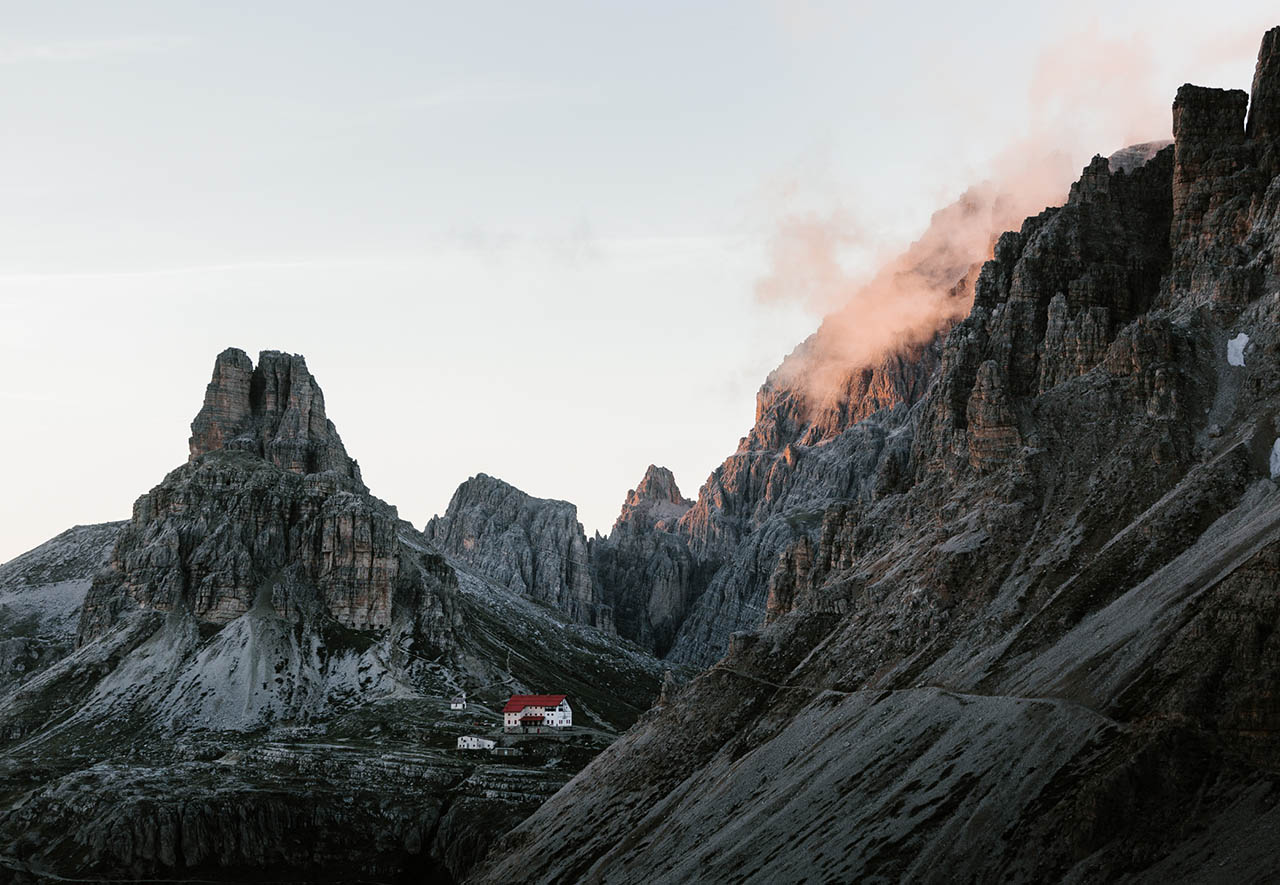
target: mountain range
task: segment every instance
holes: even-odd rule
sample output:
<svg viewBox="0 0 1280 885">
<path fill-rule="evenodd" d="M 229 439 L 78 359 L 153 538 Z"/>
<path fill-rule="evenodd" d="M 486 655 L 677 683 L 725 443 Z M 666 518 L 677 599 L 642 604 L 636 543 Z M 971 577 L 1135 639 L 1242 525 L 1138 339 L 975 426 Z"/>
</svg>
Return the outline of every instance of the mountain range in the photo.
<svg viewBox="0 0 1280 885">
<path fill-rule="evenodd" d="M 932 317 L 872 353 L 850 350 L 858 313 L 832 316 L 763 383 L 752 428 L 690 500 L 664 467 L 647 468 L 607 536 L 586 537 L 571 503 L 536 498 L 484 473 L 464 481 L 444 512 L 418 531 L 366 488 L 302 356 L 224 350 L 191 428 L 190 458 L 137 500 L 128 522 L 74 528 L 0 569 L 0 863 L 19 881 L 122 878 L 615 883 L 706 882 L 1271 881 L 1280 858 L 1280 108 L 1280 27 L 1264 34 L 1251 93 L 1183 85 L 1172 103 L 1173 142 L 1141 144 L 1089 162 L 1063 201 L 1006 232 L 999 199 L 976 190 L 936 215 L 928 231 L 871 285 L 928 300 Z M 569 693 L 582 734 L 522 761 L 463 759 L 448 748 L 517 690 Z M 465 690 L 475 711 L 449 711 L 446 699 Z"/>
</svg>

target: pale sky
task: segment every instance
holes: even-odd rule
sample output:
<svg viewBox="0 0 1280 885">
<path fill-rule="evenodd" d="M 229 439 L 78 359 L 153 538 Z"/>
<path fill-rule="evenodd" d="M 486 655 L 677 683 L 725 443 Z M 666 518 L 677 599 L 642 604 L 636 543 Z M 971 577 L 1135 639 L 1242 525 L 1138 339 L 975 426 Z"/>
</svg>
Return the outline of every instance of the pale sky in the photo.
<svg viewBox="0 0 1280 885">
<path fill-rule="evenodd" d="M 0 505 L 0 562 L 76 524 L 128 518 L 133 500 L 186 460 L 186 442 L 217 352 L 229 346 L 302 352 L 326 393 L 327 408 L 372 490 L 420 527 L 468 476 L 489 472 L 535 495 L 574 501 L 587 531 L 605 531 L 649 462 L 670 466 L 689 498 L 752 424 L 755 388 L 820 319 L 811 304 L 758 302 L 778 224 L 803 213 L 848 220 L 860 233 L 843 258 L 857 271 L 920 233 L 932 212 L 1021 152 L 1065 150 L 1078 167 L 1129 142 L 1167 136 L 1172 95 L 1182 81 L 1248 89 L 1261 32 L 1280 18 L 1263 2 L 1014 3 L 331 3 L 0 3 L 0 450 L 8 474 Z"/>
</svg>

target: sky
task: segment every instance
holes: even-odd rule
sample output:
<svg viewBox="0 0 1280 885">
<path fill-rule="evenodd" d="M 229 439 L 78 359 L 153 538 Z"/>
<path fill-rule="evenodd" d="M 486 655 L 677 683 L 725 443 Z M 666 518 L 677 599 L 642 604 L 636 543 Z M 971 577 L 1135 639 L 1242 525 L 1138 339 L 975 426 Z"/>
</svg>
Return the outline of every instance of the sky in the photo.
<svg viewBox="0 0 1280 885">
<path fill-rule="evenodd" d="M 842 271 L 865 275 L 923 231 L 932 213 L 970 187 L 1045 152 L 1060 152 L 1074 169 L 1129 143 L 1168 136 L 1172 94 L 1182 82 L 1248 89 L 1261 33 L 1280 18 L 1263 2 L 1030 4 L 729 2 L 435 3 L 3 3 L 0 14 L 0 455 L 8 469 L 0 504 L 0 562 L 73 525 L 128 518 L 133 500 L 186 460 L 188 435 L 217 353 L 229 346 L 303 353 L 325 393 L 327 409 L 372 491 L 420 528 L 468 476 L 487 472 L 538 496 L 574 501 L 587 531 L 606 531 L 650 462 L 669 466 L 689 498 L 750 427 L 762 379 L 837 304 L 813 297 L 802 268 L 776 266 L 780 240 L 801 221 L 836 229 Z"/>
</svg>

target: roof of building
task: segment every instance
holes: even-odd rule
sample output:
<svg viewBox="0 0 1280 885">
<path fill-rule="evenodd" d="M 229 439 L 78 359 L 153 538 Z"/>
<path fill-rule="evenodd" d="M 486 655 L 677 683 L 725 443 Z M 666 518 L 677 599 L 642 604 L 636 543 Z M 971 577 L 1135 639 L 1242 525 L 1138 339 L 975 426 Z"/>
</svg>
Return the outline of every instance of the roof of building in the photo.
<svg viewBox="0 0 1280 885">
<path fill-rule="evenodd" d="M 527 707 L 541 707 L 545 708 L 558 706 L 567 696 L 563 694 L 545 695 L 513 695 L 503 709 L 503 713 L 519 713 Z"/>
</svg>

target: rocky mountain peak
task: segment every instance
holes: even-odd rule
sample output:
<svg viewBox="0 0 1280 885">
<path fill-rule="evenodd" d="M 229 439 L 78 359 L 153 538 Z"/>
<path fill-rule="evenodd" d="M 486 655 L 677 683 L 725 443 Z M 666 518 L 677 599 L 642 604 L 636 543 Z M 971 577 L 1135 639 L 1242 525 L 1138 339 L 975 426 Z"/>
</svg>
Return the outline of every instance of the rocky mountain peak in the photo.
<svg viewBox="0 0 1280 885">
<path fill-rule="evenodd" d="M 1245 116 L 1250 95 L 1241 89 L 1224 89 L 1198 86 L 1188 83 L 1178 88 L 1173 105 L 1173 129 L 1175 144 L 1189 138 L 1234 136 L 1243 139 Z"/>
<path fill-rule="evenodd" d="M 1280 136 L 1280 26 L 1267 31 L 1261 43 L 1252 89 L 1247 128 L 1248 137 L 1258 139 L 1269 139 Z"/>
<path fill-rule="evenodd" d="M 643 500 L 660 501 L 666 501 L 678 504 L 689 505 L 688 501 L 681 496 L 672 471 L 665 467 L 661 467 L 650 464 L 640 484 L 629 493 L 628 499 L 638 502 Z"/>
<path fill-rule="evenodd" d="M 587 541 L 574 505 L 564 501 L 536 498 L 501 480 L 481 473 L 463 482 L 455 492 L 444 515 L 431 518 L 423 533 L 441 552 L 468 565 L 474 571 L 520 595 L 529 596 L 561 610 L 575 621 L 612 630 L 612 616 L 607 606 L 601 604 L 588 565 Z"/>
<path fill-rule="evenodd" d="M 402 550 L 396 509 L 370 495 L 325 413 L 323 394 L 301 355 L 262 351 L 256 367 L 244 352 L 231 347 L 217 356 L 202 408 L 192 423 L 189 461 L 135 501 L 132 520 L 122 529 L 108 567 L 96 576 L 81 612 L 78 639 L 82 645 L 110 632 L 126 613 L 139 610 L 178 611 L 209 625 L 224 626 L 257 609 L 291 619 L 321 618 L 355 630 L 379 630 L 426 613 L 412 635 L 438 649 L 451 643 L 449 619 L 444 613 L 451 593 L 447 568 L 436 577 L 422 558 Z M 397 608 L 397 597 L 416 594 L 424 604 Z M 241 457 L 211 457 L 228 451 Z"/>
<path fill-rule="evenodd" d="M 699 592 L 701 577 L 679 523 L 694 504 L 682 496 L 670 469 L 650 464 L 637 487 L 630 490 L 608 537 L 595 539 L 588 545 L 594 581 L 604 603 L 611 608 L 617 633 L 658 654 L 666 654 L 693 597 Z"/>
<path fill-rule="evenodd" d="M 614 525 L 614 531 L 634 526 L 669 528 L 692 507 L 692 502 L 682 496 L 672 472 L 667 468 L 650 464 L 638 487 L 629 491 L 619 516 Z"/>
<path fill-rule="evenodd" d="M 191 424 L 190 461 L 209 453 L 226 449 L 251 452 L 285 470 L 301 474 L 333 472 L 360 482 L 359 466 L 347 454 L 333 423 L 326 417 L 323 392 L 308 369 L 304 356 L 276 351 L 261 351 L 257 367 L 244 351 L 230 347 L 217 356 L 203 406 Z"/>
</svg>

